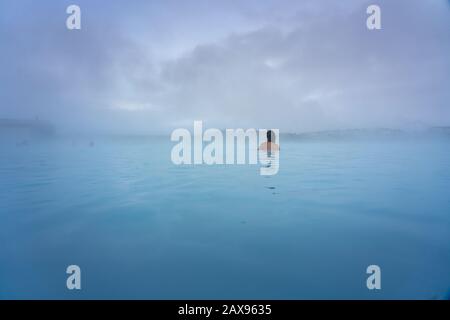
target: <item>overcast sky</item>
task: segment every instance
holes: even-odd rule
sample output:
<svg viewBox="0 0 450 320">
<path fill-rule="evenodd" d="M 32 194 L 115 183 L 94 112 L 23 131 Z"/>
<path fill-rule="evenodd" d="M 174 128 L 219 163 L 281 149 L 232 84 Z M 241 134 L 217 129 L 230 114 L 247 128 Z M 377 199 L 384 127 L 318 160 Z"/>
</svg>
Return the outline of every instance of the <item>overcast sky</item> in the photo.
<svg viewBox="0 0 450 320">
<path fill-rule="evenodd" d="M 50 121 L 65 131 L 131 133 L 166 132 L 177 127 L 192 128 L 193 120 L 203 120 L 206 127 L 233 128 L 278 128 L 283 132 L 375 127 L 407 128 L 450 125 L 450 0 L 348 0 L 344 1 L 326 0 L 285 1 L 281 0 L 129 1 L 110 0 L 106 1 L 33 1 L 1 0 L 0 8 L 0 118 L 38 118 Z M 66 27 L 66 7 L 71 4 L 80 5 L 82 14 L 82 29 L 69 31 Z M 377 3 L 381 8 L 382 29 L 371 31 L 366 28 L 366 7 Z"/>
</svg>

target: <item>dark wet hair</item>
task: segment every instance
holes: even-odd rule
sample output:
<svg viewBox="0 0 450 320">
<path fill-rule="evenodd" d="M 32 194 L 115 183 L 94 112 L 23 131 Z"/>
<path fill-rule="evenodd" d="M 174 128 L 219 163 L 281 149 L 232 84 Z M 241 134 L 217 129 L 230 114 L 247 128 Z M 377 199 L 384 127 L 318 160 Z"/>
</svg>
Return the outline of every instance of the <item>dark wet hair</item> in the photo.
<svg viewBox="0 0 450 320">
<path fill-rule="evenodd" d="M 268 130 L 267 133 L 267 141 L 270 142 L 274 142 L 275 138 L 276 140 L 275 134 L 272 130 Z"/>
</svg>

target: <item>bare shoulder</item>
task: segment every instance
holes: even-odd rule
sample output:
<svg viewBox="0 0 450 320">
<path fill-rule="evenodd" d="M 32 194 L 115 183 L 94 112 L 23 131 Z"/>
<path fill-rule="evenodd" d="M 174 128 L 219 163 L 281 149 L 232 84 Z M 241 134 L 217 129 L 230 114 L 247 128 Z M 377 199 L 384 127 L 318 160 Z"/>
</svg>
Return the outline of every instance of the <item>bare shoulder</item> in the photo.
<svg viewBox="0 0 450 320">
<path fill-rule="evenodd" d="M 267 142 L 263 142 L 259 147 L 259 151 L 260 150 L 266 151 L 268 147 L 267 144 Z"/>
<path fill-rule="evenodd" d="M 272 151 L 279 151 L 279 149 L 280 149 L 278 144 L 270 142 L 264 142 L 259 146 L 259 150 L 266 151 L 270 149 Z"/>
</svg>

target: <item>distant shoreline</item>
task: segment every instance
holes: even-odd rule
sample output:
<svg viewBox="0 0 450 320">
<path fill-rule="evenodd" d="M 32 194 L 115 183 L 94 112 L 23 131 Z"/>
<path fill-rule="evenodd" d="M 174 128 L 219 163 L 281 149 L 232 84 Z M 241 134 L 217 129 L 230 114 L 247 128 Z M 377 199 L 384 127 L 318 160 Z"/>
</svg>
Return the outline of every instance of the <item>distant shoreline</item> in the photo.
<svg viewBox="0 0 450 320">
<path fill-rule="evenodd" d="M 412 138 L 433 136 L 446 137 L 450 137 L 450 126 L 435 126 L 433 127 L 422 128 L 419 130 L 407 130 L 387 128 L 372 128 L 344 129 L 324 130 L 301 132 L 281 132 L 280 135 L 283 140 L 297 140 L 346 139 L 355 139 L 366 138 L 370 139 L 387 138 Z M 134 139 L 144 139 L 150 137 L 159 137 L 163 138 L 169 135 L 164 133 L 113 133 L 99 132 L 61 133 L 49 122 L 38 119 L 22 119 L 0 118 L 0 132 L 4 135 L 11 134 L 15 136 L 20 136 L 26 133 L 28 136 L 51 137 L 59 136 L 62 137 L 98 137 L 111 138 Z"/>
</svg>

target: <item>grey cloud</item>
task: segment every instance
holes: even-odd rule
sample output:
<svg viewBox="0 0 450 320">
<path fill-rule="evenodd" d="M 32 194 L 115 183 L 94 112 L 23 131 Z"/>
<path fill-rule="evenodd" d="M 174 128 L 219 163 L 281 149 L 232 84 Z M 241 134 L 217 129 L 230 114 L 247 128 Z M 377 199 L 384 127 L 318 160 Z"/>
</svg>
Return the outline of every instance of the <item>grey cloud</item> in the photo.
<svg viewBox="0 0 450 320">
<path fill-rule="evenodd" d="M 198 27 L 184 30 L 182 25 L 170 25 L 172 31 L 181 33 L 171 40 L 176 43 L 186 37 L 189 45 L 175 57 L 161 58 L 162 43 L 169 41 L 163 36 L 151 43 L 155 30 L 146 31 L 138 27 L 144 20 L 132 20 L 136 15 L 143 19 L 146 5 L 140 3 L 123 10 L 115 1 L 110 9 L 99 8 L 84 2 L 83 7 L 89 27 L 77 32 L 69 32 L 61 27 L 61 18 L 53 11 L 64 9 L 64 3 L 50 10 L 48 5 L 29 19 L 10 19 L 3 22 L 8 28 L 1 31 L 0 75 L 2 108 L 0 117 L 46 117 L 68 130 L 95 130 L 121 132 L 166 131 L 175 126 L 190 126 L 195 119 L 205 120 L 207 126 L 224 127 L 274 127 L 286 131 L 302 131 L 356 127 L 400 127 L 419 122 L 428 125 L 450 125 L 449 97 L 450 9 L 446 1 L 381 1 L 383 30 L 370 32 L 365 26 L 365 8 L 369 2 L 354 1 L 337 4 L 333 1 L 277 2 L 267 1 L 262 4 L 249 2 L 244 5 L 222 3 L 218 8 L 230 13 L 230 20 L 250 19 L 240 27 L 224 23 L 216 37 L 210 32 L 208 36 L 198 35 Z M 215 11 L 203 3 L 198 8 Z M 176 12 L 171 16 L 180 16 L 183 12 Z M 163 30 L 163 24 L 153 28 Z M 229 35 L 223 36 L 228 27 Z"/>
<path fill-rule="evenodd" d="M 174 85 L 175 90 L 168 99 L 174 109 L 173 113 L 181 117 L 208 119 L 216 125 L 265 126 L 275 126 L 291 131 L 314 130 L 348 127 L 403 126 L 418 122 L 430 125 L 448 124 L 449 119 L 447 86 L 449 74 L 449 39 L 444 37 L 449 31 L 448 13 L 438 13 L 426 6 L 414 7 L 385 5 L 383 12 L 389 8 L 400 14 L 387 14 L 383 21 L 384 29 L 380 32 L 370 32 L 365 27 L 364 5 L 349 15 L 336 15 L 325 21 L 312 22 L 306 27 L 300 27 L 286 33 L 276 29 L 268 28 L 245 34 L 232 36 L 222 43 L 197 47 L 191 54 L 166 65 L 163 80 Z"/>
</svg>

